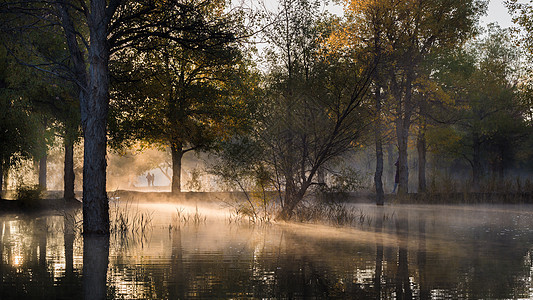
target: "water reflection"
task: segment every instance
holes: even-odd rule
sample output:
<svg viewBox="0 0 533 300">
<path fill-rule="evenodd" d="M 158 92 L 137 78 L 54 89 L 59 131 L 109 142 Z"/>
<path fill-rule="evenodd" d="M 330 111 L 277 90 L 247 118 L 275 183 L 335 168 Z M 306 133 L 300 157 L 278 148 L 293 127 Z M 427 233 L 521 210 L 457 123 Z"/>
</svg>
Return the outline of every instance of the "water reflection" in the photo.
<svg viewBox="0 0 533 300">
<path fill-rule="evenodd" d="M 376 299 L 382 298 L 382 287 L 381 289 L 382 279 L 383 264 L 384 248 L 382 235 L 383 229 L 383 218 L 381 213 L 376 215 L 376 222 L 375 226 L 376 238 L 376 260 L 375 264 L 374 287 L 375 291 L 374 294 Z"/>
<path fill-rule="evenodd" d="M 69 299 L 78 295 L 80 283 L 73 275 L 73 267 L 69 274 L 65 272 L 66 260 L 66 254 L 63 249 L 65 245 L 61 245 L 63 232 L 61 228 L 57 228 L 62 217 L 53 215 L 39 216 L 16 216 L 12 215 L 0 218 L 1 229 L 0 246 L 1 259 L 0 264 L 0 273 L 2 280 L 2 286 L 0 293 L 0 299 Z"/>
<path fill-rule="evenodd" d="M 409 225 L 408 212 L 403 209 L 396 221 L 396 228 L 398 240 L 398 261 L 396 279 L 396 293 L 397 299 L 412 299 L 411 283 L 409 276 L 408 253 L 409 229 Z"/>
<path fill-rule="evenodd" d="M 0 215 L 0 277 L 2 281 L 0 299 L 122 299 L 259 298 L 298 299 L 317 298 L 372 299 L 491 298 L 497 299 L 529 298 L 532 280 L 533 206 L 477 207 L 434 207 L 428 206 L 360 207 L 373 221 L 355 228 L 338 228 L 305 224 L 256 226 L 227 224 L 223 218 L 200 224 L 184 224 L 168 227 L 173 218 L 174 206 L 166 206 L 159 209 L 151 231 L 143 236 L 112 236 L 108 239 L 80 236 L 75 215 L 80 213 L 35 215 Z"/>
<path fill-rule="evenodd" d="M 97 300 L 102 299 L 106 299 L 107 273 L 109 258 L 109 236 L 89 235 L 84 235 L 83 238 L 83 295 L 86 300 L 92 299 Z"/>
<path fill-rule="evenodd" d="M 425 299 L 431 299 L 431 295 L 429 287 L 427 283 L 426 272 L 426 220 L 421 213 L 418 216 L 418 242 L 417 259 L 419 274 L 418 273 L 419 293 L 419 298 L 424 300 Z"/>
</svg>

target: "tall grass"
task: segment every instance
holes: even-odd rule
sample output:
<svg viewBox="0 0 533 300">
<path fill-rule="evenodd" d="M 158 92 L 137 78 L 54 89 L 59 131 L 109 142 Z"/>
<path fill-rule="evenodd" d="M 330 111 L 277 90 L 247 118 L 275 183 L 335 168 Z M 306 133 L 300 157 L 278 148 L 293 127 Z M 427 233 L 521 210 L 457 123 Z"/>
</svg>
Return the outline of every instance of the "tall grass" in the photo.
<svg viewBox="0 0 533 300">
<path fill-rule="evenodd" d="M 308 223 L 321 223 L 339 227 L 357 227 L 363 229 L 367 229 L 375 225 L 375 216 L 364 211 L 363 209 L 336 202 L 323 202 L 323 203 L 301 206 L 296 211 L 294 217 L 296 221 Z M 394 216 L 394 211 L 390 214 L 382 214 L 383 221 L 390 221 Z"/>
<path fill-rule="evenodd" d="M 252 192 L 245 202 L 234 198 L 233 201 L 222 201 L 223 207 L 229 209 L 229 215 L 227 219 L 228 223 L 238 223 L 247 222 L 251 224 L 267 224 L 272 222 L 275 209 L 275 201 L 269 198 L 269 194 L 265 193 L 256 194 L 255 192 Z"/>
<path fill-rule="evenodd" d="M 207 221 L 207 216 L 201 214 L 197 205 L 194 213 L 186 213 L 184 208 L 180 207 L 176 207 L 176 214 L 172 218 L 171 222 L 168 226 L 169 232 L 180 227 L 183 225 L 189 225 L 187 224 L 196 225 L 205 224 Z"/>
<path fill-rule="evenodd" d="M 145 236 L 148 231 L 152 229 L 153 212 L 146 211 L 142 211 L 137 207 L 133 207 L 130 201 L 113 201 L 110 210 L 110 230 L 112 234 L 121 238 L 128 238 L 138 236 Z"/>
</svg>

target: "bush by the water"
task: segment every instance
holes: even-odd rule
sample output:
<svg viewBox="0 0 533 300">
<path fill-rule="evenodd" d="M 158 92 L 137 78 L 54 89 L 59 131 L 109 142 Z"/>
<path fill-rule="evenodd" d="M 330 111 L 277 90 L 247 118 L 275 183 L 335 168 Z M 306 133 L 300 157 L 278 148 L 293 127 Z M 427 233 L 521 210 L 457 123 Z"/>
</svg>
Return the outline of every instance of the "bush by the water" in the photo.
<svg viewBox="0 0 533 300">
<path fill-rule="evenodd" d="M 15 199 L 19 201 L 20 205 L 24 208 L 34 208 L 39 205 L 39 201 L 43 196 L 43 190 L 41 186 L 37 185 L 30 185 L 28 186 L 25 185 L 17 187 Z"/>
</svg>

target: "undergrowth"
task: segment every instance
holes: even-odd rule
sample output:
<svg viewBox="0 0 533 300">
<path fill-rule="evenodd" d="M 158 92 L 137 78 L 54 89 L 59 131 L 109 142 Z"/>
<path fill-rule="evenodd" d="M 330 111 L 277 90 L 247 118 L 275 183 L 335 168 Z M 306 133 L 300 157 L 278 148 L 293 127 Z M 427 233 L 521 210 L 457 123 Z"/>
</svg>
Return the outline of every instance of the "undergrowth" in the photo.
<svg viewBox="0 0 533 300">
<path fill-rule="evenodd" d="M 355 207 L 351 207 L 343 203 L 331 202 L 323 202 L 299 206 L 294 215 L 294 220 L 299 222 L 312 223 L 322 223 L 334 226 L 343 227 L 356 227 L 365 228 L 374 226 L 376 222 L 376 217 L 364 211 L 363 209 Z M 381 216 L 382 221 L 388 221 L 393 219 L 395 212 L 390 213 L 386 213 Z"/>
<path fill-rule="evenodd" d="M 39 206 L 39 202 L 43 197 L 43 188 L 39 185 L 22 185 L 17 187 L 16 192 L 15 199 L 19 201 L 19 202 L 23 208 L 36 208 Z"/>
</svg>

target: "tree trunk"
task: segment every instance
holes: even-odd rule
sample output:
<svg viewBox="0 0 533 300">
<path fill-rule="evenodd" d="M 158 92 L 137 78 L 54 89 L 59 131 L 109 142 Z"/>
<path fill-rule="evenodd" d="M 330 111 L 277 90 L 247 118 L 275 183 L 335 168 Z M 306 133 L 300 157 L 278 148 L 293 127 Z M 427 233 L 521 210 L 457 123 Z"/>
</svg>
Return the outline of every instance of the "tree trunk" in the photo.
<svg viewBox="0 0 533 300">
<path fill-rule="evenodd" d="M 376 163 L 376 169 L 375 173 L 374 180 L 376 191 L 376 205 L 384 205 L 384 194 L 382 178 L 383 172 L 383 155 L 381 119 L 381 87 L 378 86 L 376 89 L 375 99 L 376 103 L 376 111 L 375 115 L 376 121 L 375 129 Z"/>
<path fill-rule="evenodd" d="M 390 183 L 394 184 L 395 171 L 395 167 L 394 165 L 396 161 L 396 160 L 394 156 L 394 150 L 393 143 L 389 141 L 387 148 L 387 154 L 388 168 L 387 177 L 386 175 L 387 181 L 390 180 L 389 185 L 390 187 L 391 185 Z"/>
<path fill-rule="evenodd" d="M 408 194 L 408 158 L 407 154 L 408 142 L 408 130 L 404 128 L 403 122 L 400 122 L 400 124 L 397 124 L 398 145 L 399 155 L 398 162 L 399 160 L 399 175 L 398 194 Z"/>
<path fill-rule="evenodd" d="M 47 190 L 47 154 L 45 154 L 39 161 L 39 174 L 38 178 L 39 186 L 40 186 L 42 190 Z"/>
<path fill-rule="evenodd" d="M 504 178 L 505 171 L 504 162 L 505 154 L 505 150 L 504 148 L 500 146 L 500 148 L 498 160 L 498 175 L 500 180 L 503 180 Z"/>
<path fill-rule="evenodd" d="M 176 194 L 181 192 L 181 173 L 183 153 L 183 146 L 179 143 L 174 143 L 171 145 L 172 163 L 172 175 L 171 192 Z"/>
<path fill-rule="evenodd" d="M 317 181 L 320 186 L 325 186 L 326 184 L 325 177 L 326 173 L 325 168 L 321 167 L 319 167 L 317 173 Z"/>
<path fill-rule="evenodd" d="M 398 159 L 399 165 L 399 172 L 398 195 L 407 195 L 409 186 L 408 183 L 409 178 L 408 165 L 408 145 L 409 131 L 411 123 L 411 116 L 413 113 L 414 107 L 412 101 L 412 84 L 414 76 L 414 62 L 412 61 L 406 65 L 405 84 L 401 84 L 393 83 L 393 90 L 394 96 L 398 101 L 396 111 L 397 116 L 396 123 L 396 130 L 398 142 L 398 147 L 399 155 Z"/>
<path fill-rule="evenodd" d="M 285 194 L 285 198 L 284 205 L 281 210 L 276 217 L 277 220 L 282 220 L 286 221 L 291 218 L 297 205 L 302 201 L 307 190 L 311 184 L 311 181 L 316 172 L 316 169 L 312 170 L 308 178 L 302 183 L 301 187 L 297 190 L 295 185 L 293 185 L 293 188 L 286 189 Z"/>
<path fill-rule="evenodd" d="M 427 188 L 426 177 L 426 145 L 425 128 L 425 124 L 422 124 L 417 139 L 418 161 L 418 193 L 422 193 L 426 192 Z"/>
<path fill-rule="evenodd" d="M 475 132 L 473 135 L 473 147 L 472 168 L 472 182 L 474 191 L 478 191 L 481 177 L 481 143 L 479 137 Z"/>
<path fill-rule="evenodd" d="M 81 99 L 81 115 L 84 134 L 84 159 L 83 182 L 83 224 L 84 234 L 90 233 L 109 234 L 109 205 L 106 190 L 106 171 L 107 121 L 109 102 L 109 71 L 108 67 L 109 57 L 109 51 L 107 41 L 106 9 L 106 0 L 91 0 L 91 13 L 88 20 L 90 33 L 89 63 L 88 96 Z"/>
<path fill-rule="evenodd" d="M 68 137 L 68 134 L 66 134 L 64 145 L 65 156 L 64 161 L 64 198 L 67 202 L 75 199 L 75 178 L 73 157 L 73 153 L 74 147 L 72 139 Z"/>
<path fill-rule="evenodd" d="M 285 204 L 282 209 L 278 214 L 276 217 L 277 220 L 281 220 L 286 221 L 290 220 L 293 214 L 294 210 L 299 202 L 303 199 L 303 195 L 300 195 L 300 193 L 295 193 L 287 192 L 286 190 L 285 197 Z"/>
<path fill-rule="evenodd" d="M 4 176 L 3 164 L 3 160 L 4 159 L 0 158 L 0 200 L 2 199 L 3 193 L 3 188 L 4 184 L 3 180 Z"/>
</svg>

